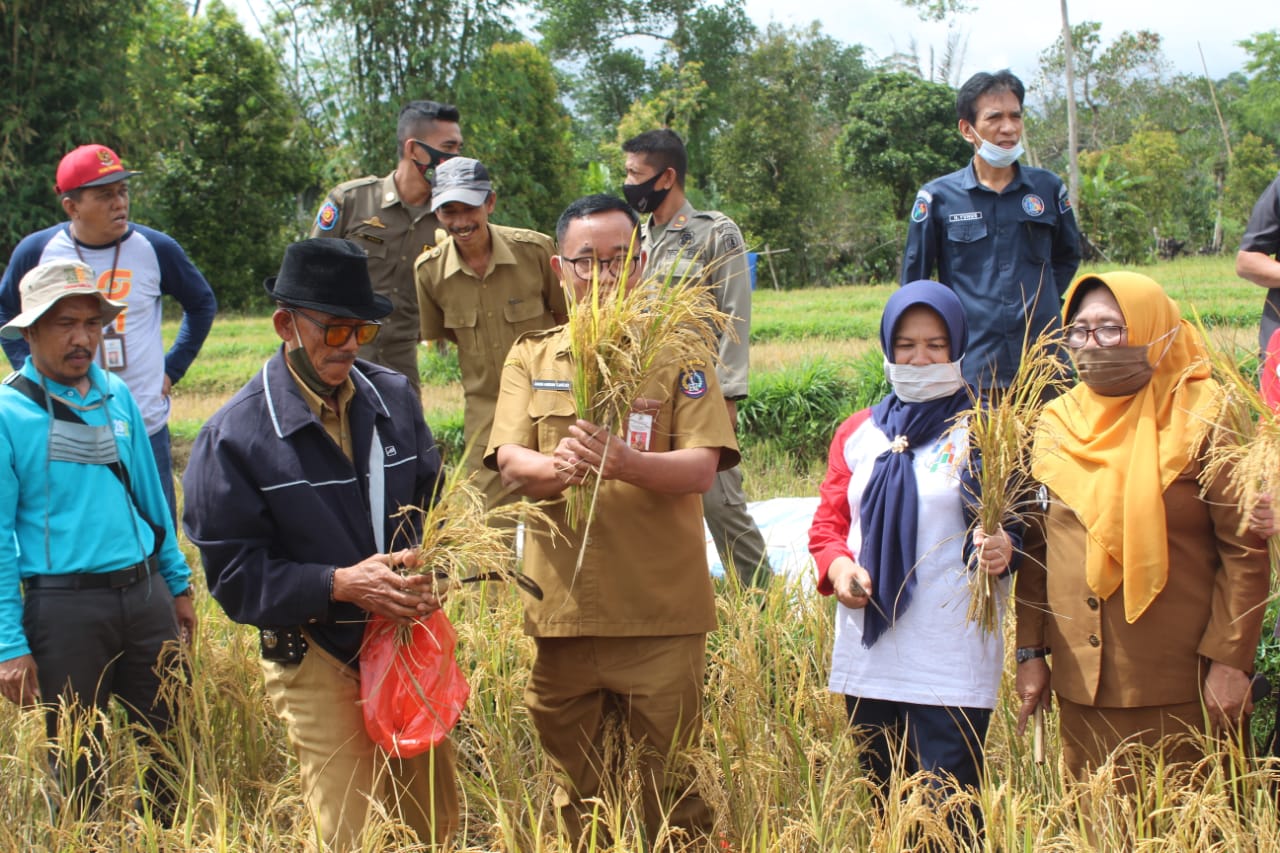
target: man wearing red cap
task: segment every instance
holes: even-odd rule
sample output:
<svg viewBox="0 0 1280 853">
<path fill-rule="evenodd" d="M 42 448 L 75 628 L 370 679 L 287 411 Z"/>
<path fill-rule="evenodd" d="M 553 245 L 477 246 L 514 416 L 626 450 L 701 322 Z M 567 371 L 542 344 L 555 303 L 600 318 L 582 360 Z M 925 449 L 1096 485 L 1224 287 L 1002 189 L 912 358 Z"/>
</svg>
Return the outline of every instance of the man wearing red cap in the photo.
<svg viewBox="0 0 1280 853">
<path fill-rule="evenodd" d="M 0 282 L 0 325 L 21 313 L 19 283 L 24 275 L 38 265 L 55 260 L 79 260 L 92 267 L 96 287 L 107 297 L 127 306 L 104 331 L 97 355 L 98 365 L 118 375 L 126 383 L 142 413 L 172 517 L 177 520 L 168 425 L 170 387 L 181 379 L 203 345 L 216 311 L 216 298 L 207 281 L 174 240 L 159 231 L 129 223 L 128 179 L 139 173 L 125 169 L 114 151 L 100 144 L 80 145 L 62 159 L 57 170 L 55 190 L 69 221 L 28 235 L 18 244 Z M 185 311 L 175 342 L 166 354 L 161 337 L 161 295 L 173 296 Z M 24 339 L 2 341 L 4 349 L 15 369 L 21 368 L 30 350 Z"/>
</svg>

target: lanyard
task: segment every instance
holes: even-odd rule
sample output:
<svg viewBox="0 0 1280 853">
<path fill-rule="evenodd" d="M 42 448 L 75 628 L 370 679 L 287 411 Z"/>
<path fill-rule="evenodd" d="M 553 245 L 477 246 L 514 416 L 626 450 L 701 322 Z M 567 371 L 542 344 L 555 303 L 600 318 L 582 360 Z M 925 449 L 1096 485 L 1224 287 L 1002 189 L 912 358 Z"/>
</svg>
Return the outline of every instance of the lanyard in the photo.
<svg viewBox="0 0 1280 853">
<path fill-rule="evenodd" d="M 121 239 L 117 239 L 114 244 L 114 249 L 111 273 L 108 284 L 107 299 L 114 299 L 114 291 L 120 251 Z M 73 244 L 79 260 L 87 264 L 83 256 L 78 239 L 72 233 Z"/>
</svg>

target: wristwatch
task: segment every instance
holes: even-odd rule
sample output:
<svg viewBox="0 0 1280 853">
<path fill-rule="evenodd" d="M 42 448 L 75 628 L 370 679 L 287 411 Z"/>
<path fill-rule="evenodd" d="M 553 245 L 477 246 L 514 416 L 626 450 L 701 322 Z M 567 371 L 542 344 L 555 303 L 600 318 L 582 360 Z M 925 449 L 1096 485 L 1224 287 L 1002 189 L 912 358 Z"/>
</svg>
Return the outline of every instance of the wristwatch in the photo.
<svg viewBox="0 0 1280 853">
<path fill-rule="evenodd" d="M 1050 653 L 1049 647 L 1021 647 L 1016 649 L 1015 654 L 1015 660 L 1017 664 L 1025 663 L 1035 659 L 1047 657 Z"/>
<path fill-rule="evenodd" d="M 188 585 L 188 587 L 183 590 L 175 595 L 175 597 L 183 597 L 194 598 L 194 588 L 192 585 Z"/>
</svg>

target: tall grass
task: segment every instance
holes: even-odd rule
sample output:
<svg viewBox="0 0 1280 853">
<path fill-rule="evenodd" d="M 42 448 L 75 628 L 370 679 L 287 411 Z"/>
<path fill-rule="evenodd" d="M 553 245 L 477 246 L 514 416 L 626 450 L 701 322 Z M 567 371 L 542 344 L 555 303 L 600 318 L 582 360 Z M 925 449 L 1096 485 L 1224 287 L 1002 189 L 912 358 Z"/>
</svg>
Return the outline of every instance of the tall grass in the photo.
<svg viewBox="0 0 1280 853">
<path fill-rule="evenodd" d="M 843 851 L 965 848 L 946 831 L 946 813 L 963 814 L 964 797 L 939 805 L 922 777 L 900 777 L 883 808 L 858 769 L 858 744 L 848 733 L 842 702 L 825 689 L 833 624 L 831 603 L 777 582 L 766 593 L 722 589 L 717 600 L 720 629 L 709 638 L 704 740 L 690 757 L 732 849 L 746 851 Z M 108 736 L 112 793 L 103 820 L 83 823 L 56 809 L 58 797 L 46 771 L 42 720 L 37 712 L 0 711 L 0 809 L 0 850 L 98 850 L 287 851 L 301 849 L 312 832 L 299 793 L 296 767 L 262 692 L 253 631 L 230 624 L 203 598 L 201 641 L 192 652 L 193 686 L 168 746 L 187 775 L 175 826 L 167 829 L 133 809 L 133 795 L 146 758 L 116 719 Z M 970 796 L 982 804 L 987 826 L 982 850 L 1088 850 L 1092 839 L 1104 850 L 1280 850 L 1280 818 L 1271 787 L 1280 777 L 1274 762 L 1249 763 L 1229 750 L 1218 752 L 1193 785 L 1164 767 L 1149 769 L 1136 801 L 1116 794 L 1108 764 L 1080 791 L 1065 788 L 1056 769 L 1057 739 L 1049 737 L 1050 764 L 1035 765 L 1026 745 L 1012 734 L 1018 705 L 1006 684 L 988 736 L 988 780 Z M 457 597 L 448 606 L 458 632 L 458 657 L 473 686 L 472 698 L 455 733 L 464 816 L 456 848 L 537 853 L 568 850 L 556 835 L 551 772 L 520 699 L 533 655 L 513 588 L 483 584 L 476 594 Z M 624 851 L 647 849 L 633 780 L 601 795 L 597 818 L 615 842 L 592 849 Z M 413 850 L 407 829 L 388 817 L 372 826 L 365 850 Z"/>
<path fill-rule="evenodd" d="M 777 581 L 765 592 L 721 589 L 717 599 L 720 627 L 709 639 L 704 738 L 693 758 L 701 784 L 735 850 L 769 853 L 920 849 L 931 840 L 940 851 L 960 848 L 944 831 L 944 810 L 931 803 L 920 778 L 900 778 L 883 813 L 857 766 L 857 745 L 847 731 L 842 702 L 825 691 L 833 629 L 832 603 Z M 112 795 L 101 821 L 86 824 L 62 808 L 48 773 L 41 714 L 0 705 L 0 851 L 297 851 L 312 839 L 293 756 L 263 692 L 255 631 L 231 624 L 206 594 L 196 600 L 202 624 L 191 657 L 193 684 L 168 746 L 186 773 L 176 825 L 167 829 L 133 810 L 133 794 L 147 758 L 115 717 L 108 729 Z M 1280 814 L 1273 792 L 1280 770 L 1274 760 L 1249 764 L 1225 750 L 1194 786 L 1159 768 L 1144 778 L 1140 802 L 1115 794 L 1106 766 L 1082 791 L 1065 788 L 1059 775 L 1055 715 L 1049 714 L 1048 764 L 1034 763 L 1029 744 L 1013 735 L 1017 712 L 1009 665 L 988 738 L 987 780 L 976 795 L 986 818 L 985 850 L 1280 851 Z M 568 849 L 556 837 L 550 769 L 521 700 L 533 655 L 514 587 L 482 583 L 478 591 L 450 600 L 448 614 L 458 630 L 458 659 L 472 686 L 472 697 L 455 733 L 464 814 L 458 849 L 554 853 Z M 840 374 L 866 384 L 843 403 L 848 413 L 880 398 L 879 355 L 874 339 L 887 287 L 756 293 L 756 331 L 782 316 L 777 340 L 793 340 L 795 360 L 779 369 L 828 358 L 834 346 L 800 327 L 811 317 L 861 316 L 865 364 L 838 363 Z M 268 321 L 219 318 L 208 346 L 175 396 L 226 395 L 248 379 L 276 346 Z M 1217 310 L 1251 340 L 1263 294 L 1232 276 L 1229 260 L 1194 259 L 1149 270 L 1183 306 Z M 790 452 L 747 440 L 744 460 L 751 497 L 816 494 L 822 461 L 797 471 Z M 598 812 L 620 851 L 641 851 L 639 801 L 624 788 L 601 797 Z M 423 391 L 431 426 L 462 407 L 456 385 L 432 385 Z M 372 828 L 365 850 L 410 850 L 408 829 L 387 818 Z M 830 432 L 812 440 L 824 454 Z M 1092 808 L 1093 823 L 1082 820 L 1082 805 Z M 1244 771 L 1233 780 L 1224 769 L 1233 765 Z M 1280 658 L 1274 642 L 1262 654 Z"/>
</svg>

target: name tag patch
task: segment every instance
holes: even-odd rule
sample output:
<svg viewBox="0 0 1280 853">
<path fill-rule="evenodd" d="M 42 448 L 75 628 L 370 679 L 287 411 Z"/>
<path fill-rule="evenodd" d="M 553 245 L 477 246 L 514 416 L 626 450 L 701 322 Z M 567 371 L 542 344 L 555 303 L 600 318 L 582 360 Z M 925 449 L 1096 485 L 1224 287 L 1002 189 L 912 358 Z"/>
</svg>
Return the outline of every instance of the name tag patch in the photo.
<svg viewBox="0 0 1280 853">
<path fill-rule="evenodd" d="M 532 380 L 533 390 L 566 391 L 572 391 L 572 383 L 567 380 L 536 379 Z"/>
<path fill-rule="evenodd" d="M 979 220 L 983 218 L 982 213 L 977 211 L 971 211 L 973 212 L 959 213 L 949 215 L 948 220 L 950 222 L 959 222 Z"/>
</svg>

